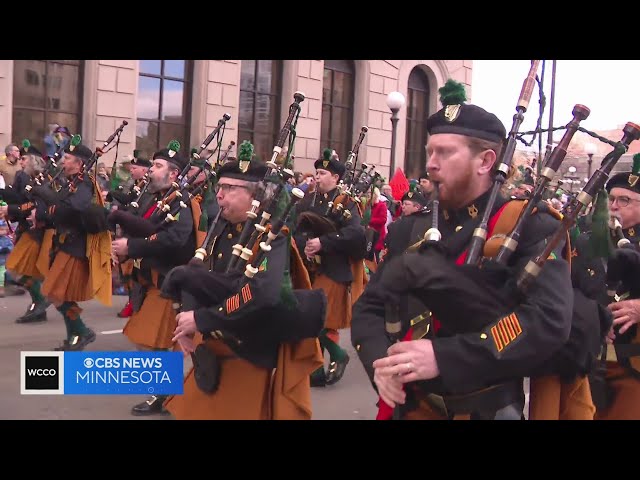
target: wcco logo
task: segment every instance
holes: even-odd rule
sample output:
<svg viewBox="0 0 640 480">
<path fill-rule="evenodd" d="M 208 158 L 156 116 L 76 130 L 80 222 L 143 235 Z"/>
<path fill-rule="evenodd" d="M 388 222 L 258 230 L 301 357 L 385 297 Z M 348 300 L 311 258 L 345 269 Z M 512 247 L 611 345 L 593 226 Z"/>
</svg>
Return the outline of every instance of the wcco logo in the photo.
<svg viewBox="0 0 640 480">
<path fill-rule="evenodd" d="M 63 394 L 63 352 L 21 352 L 21 394 Z"/>
</svg>

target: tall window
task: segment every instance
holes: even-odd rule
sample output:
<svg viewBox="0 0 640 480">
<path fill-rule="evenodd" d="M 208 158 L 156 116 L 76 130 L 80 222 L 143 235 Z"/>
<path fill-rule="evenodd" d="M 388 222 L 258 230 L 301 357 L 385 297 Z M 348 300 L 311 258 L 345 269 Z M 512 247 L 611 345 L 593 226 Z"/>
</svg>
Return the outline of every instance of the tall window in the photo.
<svg viewBox="0 0 640 480">
<path fill-rule="evenodd" d="M 154 152 L 166 147 L 171 140 L 175 139 L 180 142 L 182 152 L 188 153 L 191 147 L 190 142 L 191 90 L 193 61 L 179 60 L 140 60 L 140 69 L 138 87 L 137 109 L 136 148 L 151 156 Z"/>
<path fill-rule="evenodd" d="M 353 61 L 343 60 L 325 60 L 324 66 L 323 89 L 321 133 L 321 152 L 326 148 L 332 148 L 337 152 L 341 161 L 346 161 L 347 155 L 354 143 L 352 126 L 353 118 L 355 67 Z"/>
<path fill-rule="evenodd" d="M 46 154 L 44 138 L 50 133 L 49 125 L 56 124 L 67 127 L 72 134 L 80 133 L 83 89 L 83 62 L 75 60 L 14 60 L 14 79 L 12 141 L 19 144 L 23 139 L 29 139 L 37 148 Z"/>
<path fill-rule="evenodd" d="M 248 140 L 253 144 L 256 157 L 263 161 L 269 160 L 281 129 L 280 112 L 282 73 L 282 60 L 242 60 L 241 65 L 239 124 L 238 142 Z"/>
<path fill-rule="evenodd" d="M 416 178 L 426 170 L 426 151 L 425 147 L 427 138 L 426 121 L 429 115 L 428 107 L 429 97 L 429 82 L 426 74 L 421 68 L 415 67 L 409 76 L 408 85 L 407 118 L 407 131 L 405 147 L 405 175 L 409 178 Z"/>
</svg>

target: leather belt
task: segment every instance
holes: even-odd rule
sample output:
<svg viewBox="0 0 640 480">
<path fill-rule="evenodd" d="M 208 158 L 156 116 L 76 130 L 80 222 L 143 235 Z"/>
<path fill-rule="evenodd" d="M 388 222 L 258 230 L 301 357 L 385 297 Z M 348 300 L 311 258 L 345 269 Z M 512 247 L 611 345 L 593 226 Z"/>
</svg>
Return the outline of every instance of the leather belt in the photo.
<svg viewBox="0 0 640 480">
<path fill-rule="evenodd" d="M 509 405 L 522 401 L 524 394 L 520 382 L 510 382 L 495 385 L 466 394 L 460 395 L 442 395 L 416 390 L 416 397 L 425 399 L 437 412 L 446 417 L 455 414 L 463 414 L 480 413 L 491 414 L 496 412 Z"/>
<path fill-rule="evenodd" d="M 615 351 L 617 359 L 631 357 L 640 356 L 640 344 L 632 343 L 627 344 L 614 344 Z"/>
</svg>

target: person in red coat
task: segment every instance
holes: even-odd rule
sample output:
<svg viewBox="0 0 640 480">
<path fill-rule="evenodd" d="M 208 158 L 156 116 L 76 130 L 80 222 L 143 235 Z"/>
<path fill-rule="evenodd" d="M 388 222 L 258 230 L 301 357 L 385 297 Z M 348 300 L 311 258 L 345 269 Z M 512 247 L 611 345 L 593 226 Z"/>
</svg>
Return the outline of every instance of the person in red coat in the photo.
<svg viewBox="0 0 640 480">
<path fill-rule="evenodd" d="M 379 256 L 380 252 L 384 247 L 384 242 L 386 237 L 387 207 L 386 203 L 380 200 L 380 190 L 376 187 L 373 192 L 371 202 L 371 217 L 368 226 L 378 232 L 378 238 L 374 247 L 375 257 L 376 261 L 379 261 Z"/>
</svg>

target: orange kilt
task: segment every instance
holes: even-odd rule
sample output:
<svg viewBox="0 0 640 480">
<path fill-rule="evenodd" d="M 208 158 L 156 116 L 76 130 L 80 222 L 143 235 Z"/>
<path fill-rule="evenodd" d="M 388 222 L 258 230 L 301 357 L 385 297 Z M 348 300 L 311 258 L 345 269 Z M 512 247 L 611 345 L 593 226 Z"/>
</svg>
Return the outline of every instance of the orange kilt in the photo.
<svg viewBox="0 0 640 480">
<path fill-rule="evenodd" d="M 56 302 L 81 302 L 91 300 L 93 296 L 92 282 L 90 277 L 89 264 L 87 258 L 80 258 L 74 257 L 62 251 L 58 251 L 48 273 L 42 285 L 42 294 Z"/>
<path fill-rule="evenodd" d="M 218 357 L 221 363 L 220 385 L 214 394 L 206 394 L 199 389 L 195 381 L 193 367 L 185 378 L 183 394 L 169 397 L 163 405 L 179 420 L 310 420 L 312 416 L 312 407 L 310 381 L 310 374 L 324 364 L 318 339 L 306 339 L 294 344 L 284 344 L 279 346 L 277 366 L 273 371 L 255 366 L 249 362 L 236 356 L 222 340 L 207 339 L 206 344 Z M 201 333 L 197 333 L 193 343 L 202 343 Z"/>
<path fill-rule="evenodd" d="M 23 233 L 20 238 L 7 258 L 6 263 L 6 269 L 16 275 L 33 277 L 39 280 L 43 279 L 44 277 L 37 268 L 37 261 L 41 246 L 41 244 L 28 233 Z"/>
<path fill-rule="evenodd" d="M 218 389 L 214 394 L 206 394 L 199 389 L 195 381 L 193 367 L 185 378 L 183 394 L 170 397 L 165 403 L 165 407 L 177 420 L 270 420 L 270 396 L 272 371 L 255 366 L 249 362 L 236 356 L 229 347 L 220 340 L 208 339 L 205 343 L 218 357 L 221 364 L 220 381 Z"/>
<path fill-rule="evenodd" d="M 589 381 L 585 376 L 568 383 L 562 382 L 558 376 L 545 376 L 543 377 L 535 377 L 530 379 L 529 420 L 593 420 L 596 409 L 592 399 Z"/>
<path fill-rule="evenodd" d="M 52 248 L 53 244 L 53 238 L 55 234 L 55 229 L 45 229 L 43 237 L 37 259 L 36 264 L 38 270 L 40 274 L 44 277 L 48 274 L 50 266 L 50 252 Z"/>
<path fill-rule="evenodd" d="M 176 327 L 176 317 L 177 313 L 173 306 L 173 301 L 160 296 L 160 290 L 154 286 L 149 285 L 145 298 L 139 311 L 132 314 L 124 328 L 123 332 L 129 339 L 133 343 L 155 349 L 167 349 L 173 347 L 172 339 L 174 335 L 173 333 Z"/>
<path fill-rule="evenodd" d="M 340 329 L 350 328 L 352 316 L 352 307 L 364 290 L 365 283 L 367 283 L 363 260 L 358 262 L 351 262 L 351 268 L 354 281 L 350 285 L 338 283 L 321 273 L 316 274 L 313 284 L 313 289 L 322 289 L 325 293 L 327 297 L 327 314 L 325 324 L 325 328 L 337 330 Z"/>
<path fill-rule="evenodd" d="M 130 277 L 132 274 L 134 267 L 134 261 L 133 259 L 129 259 L 124 262 L 120 264 L 120 269 L 123 277 Z"/>
<path fill-rule="evenodd" d="M 607 409 L 596 411 L 595 420 L 640 420 L 640 381 L 617 362 L 611 361 L 607 361 L 606 381 L 613 390 L 614 399 L 612 403 Z"/>
</svg>

